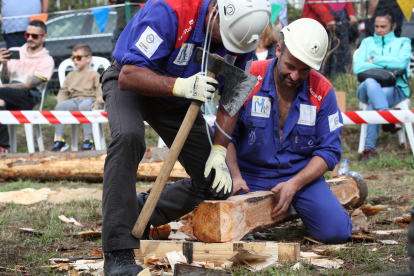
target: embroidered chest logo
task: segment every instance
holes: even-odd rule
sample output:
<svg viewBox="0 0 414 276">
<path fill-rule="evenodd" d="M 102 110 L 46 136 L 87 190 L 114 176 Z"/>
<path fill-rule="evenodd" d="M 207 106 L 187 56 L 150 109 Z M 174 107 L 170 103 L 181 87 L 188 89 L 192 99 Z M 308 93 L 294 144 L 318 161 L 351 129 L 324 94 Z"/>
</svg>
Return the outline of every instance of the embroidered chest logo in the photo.
<svg viewBox="0 0 414 276">
<path fill-rule="evenodd" d="M 252 99 L 252 106 L 251 115 L 254 116 L 258 117 L 269 118 L 270 115 L 271 105 L 270 99 L 268 97 L 254 96 Z"/>
<path fill-rule="evenodd" d="M 184 43 L 181 47 L 177 56 L 173 63 L 177 65 L 184 66 L 188 64 L 191 59 L 192 54 L 194 49 L 195 44 Z"/>
<path fill-rule="evenodd" d="M 255 132 L 255 128 L 250 128 L 249 131 L 249 137 L 248 141 L 249 145 L 252 145 L 255 141 L 256 137 Z"/>
<path fill-rule="evenodd" d="M 316 106 L 310 105 L 300 104 L 300 116 L 298 121 L 297 124 L 305 125 L 314 126 L 316 121 Z"/>
</svg>

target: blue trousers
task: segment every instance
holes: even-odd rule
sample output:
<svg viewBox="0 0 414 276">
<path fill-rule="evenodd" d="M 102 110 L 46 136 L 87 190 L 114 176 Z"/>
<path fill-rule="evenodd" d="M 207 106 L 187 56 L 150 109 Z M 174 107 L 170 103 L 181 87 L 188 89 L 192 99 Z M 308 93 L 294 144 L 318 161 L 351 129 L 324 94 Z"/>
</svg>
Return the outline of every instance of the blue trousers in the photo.
<svg viewBox="0 0 414 276">
<path fill-rule="evenodd" d="M 389 110 L 393 106 L 406 99 L 405 95 L 399 87 L 381 87 L 379 83 L 375 79 L 368 78 L 363 82 L 359 85 L 357 95 L 359 100 L 363 103 L 368 105 L 368 110 Z M 367 134 L 365 142 L 365 148 L 369 148 L 375 150 L 376 142 L 380 128 L 380 124 L 369 124 L 367 127 Z"/>
<path fill-rule="evenodd" d="M 297 192 L 292 200 L 292 204 L 301 219 L 312 237 L 318 241 L 325 243 L 342 243 L 347 241 L 351 235 L 353 226 L 350 218 L 348 214 L 343 208 L 336 196 L 333 194 L 323 176 L 310 183 Z M 269 191 L 280 183 L 287 181 L 294 176 L 283 177 L 274 179 L 265 179 L 247 175 L 242 173 L 243 178 L 246 182 L 251 192 L 260 191 Z M 246 193 L 241 190 L 240 194 Z"/>
</svg>

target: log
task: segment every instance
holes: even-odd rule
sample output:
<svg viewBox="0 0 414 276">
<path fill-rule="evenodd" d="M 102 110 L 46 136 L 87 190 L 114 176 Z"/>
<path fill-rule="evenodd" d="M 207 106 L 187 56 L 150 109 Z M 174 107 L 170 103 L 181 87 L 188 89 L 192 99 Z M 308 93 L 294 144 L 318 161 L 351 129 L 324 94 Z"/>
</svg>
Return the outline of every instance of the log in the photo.
<svg viewBox="0 0 414 276">
<path fill-rule="evenodd" d="M 0 181 L 20 179 L 30 179 L 46 181 L 55 180 L 65 180 L 95 182 L 102 182 L 104 165 L 106 154 L 105 150 L 99 151 L 69 152 L 68 153 L 56 152 L 39 152 L 31 154 L 26 153 L 22 154 L 6 154 L 0 155 Z M 153 148 L 147 153 L 142 160 L 138 169 L 137 174 L 137 179 L 147 179 L 152 180 L 156 178 L 163 164 L 163 162 L 168 152 L 168 149 L 163 149 Z M 176 163 L 170 176 L 171 179 L 180 179 L 189 177 L 179 162 Z"/>
<path fill-rule="evenodd" d="M 247 242 L 213 243 L 191 242 L 161 241 L 149 240 L 140 240 L 140 249 L 135 249 L 134 251 L 136 260 L 138 260 L 142 263 L 144 263 L 144 258 L 149 254 L 155 252 L 155 257 L 165 257 L 167 253 L 174 251 L 178 252 L 182 251 L 189 264 L 195 261 L 201 262 L 212 263 L 216 266 L 221 266 L 231 254 L 239 248 L 243 248 L 249 250 L 259 253 L 269 254 L 273 253 L 272 257 L 279 261 L 296 261 L 300 259 L 300 243 L 285 243 L 263 242 Z"/>
<path fill-rule="evenodd" d="M 294 219 L 298 217 L 292 206 L 286 213 L 277 218 L 273 219 L 271 216 L 272 211 L 279 201 L 278 196 L 269 191 L 260 191 L 232 197 L 225 201 L 217 201 L 211 200 L 202 202 L 194 211 L 194 217 L 187 222 L 185 226 L 180 228 L 181 231 L 187 234 L 195 236 L 199 241 L 211 243 L 239 241 L 245 236 L 258 231 L 273 227 L 283 222 Z M 343 206 L 354 208 L 362 204 L 367 195 L 367 188 L 365 182 L 349 176 L 343 176 L 338 178 L 333 179 L 328 182 L 332 190 Z"/>
<path fill-rule="evenodd" d="M 362 206 L 365 200 L 368 195 L 368 189 L 366 183 L 362 179 L 349 176 L 342 175 L 327 181 L 330 188 L 335 195 L 338 199 L 340 201 L 341 205 L 348 209 L 354 209 Z"/>
</svg>

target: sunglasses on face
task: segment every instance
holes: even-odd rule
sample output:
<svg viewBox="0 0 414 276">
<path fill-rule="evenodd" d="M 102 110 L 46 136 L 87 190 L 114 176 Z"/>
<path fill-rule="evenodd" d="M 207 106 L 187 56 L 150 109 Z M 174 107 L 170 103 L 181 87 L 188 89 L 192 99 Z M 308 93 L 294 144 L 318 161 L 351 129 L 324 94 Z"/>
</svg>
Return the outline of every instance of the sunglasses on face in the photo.
<svg viewBox="0 0 414 276">
<path fill-rule="evenodd" d="M 36 40 L 40 37 L 38 36 L 42 36 L 45 34 L 36 34 L 25 32 L 24 35 L 25 38 L 28 39 L 30 38 L 30 36 L 34 39 Z"/>
<path fill-rule="evenodd" d="M 75 55 L 77 56 L 71 56 L 70 58 L 73 62 L 76 58 L 77 61 L 79 61 L 83 58 L 81 57 L 87 57 L 90 55 Z"/>
</svg>

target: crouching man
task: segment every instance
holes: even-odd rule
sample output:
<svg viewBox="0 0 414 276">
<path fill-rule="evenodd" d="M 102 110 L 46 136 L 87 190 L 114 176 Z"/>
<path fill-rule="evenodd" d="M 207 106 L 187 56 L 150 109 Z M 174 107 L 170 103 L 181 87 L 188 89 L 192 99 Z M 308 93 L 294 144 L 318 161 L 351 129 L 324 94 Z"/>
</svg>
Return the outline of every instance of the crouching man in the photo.
<svg viewBox="0 0 414 276">
<path fill-rule="evenodd" d="M 343 122 L 333 87 L 327 79 L 314 70 L 319 70 L 327 50 L 328 37 L 324 28 L 315 20 L 304 18 L 293 22 L 282 30 L 283 42 L 277 45 L 276 58 L 271 60 L 253 62 L 250 73 L 258 77 L 258 83 L 239 114 L 237 125 L 234 131 L 232 140 L 228 148 L 226 160 L 233 179 L 233 194 L 266 190 L 279 194 L 280 201 L 273 211 L 272 217 L 280 216 L 292 204 L 313 238 L 321 242 L 330 243 L 346 242 L 352 231 L 352 223 L 349 216 L 330 189 L 323 176 L 328 170 L 332 170 L 339 161 L 342 153 L 340 136 L 343 126 Z"/>
</svg>

